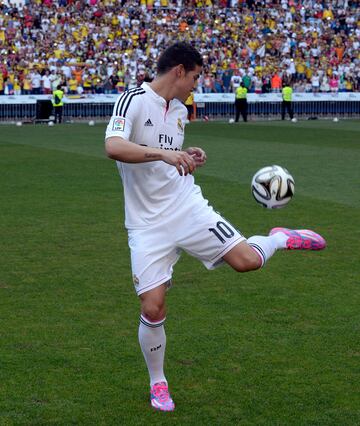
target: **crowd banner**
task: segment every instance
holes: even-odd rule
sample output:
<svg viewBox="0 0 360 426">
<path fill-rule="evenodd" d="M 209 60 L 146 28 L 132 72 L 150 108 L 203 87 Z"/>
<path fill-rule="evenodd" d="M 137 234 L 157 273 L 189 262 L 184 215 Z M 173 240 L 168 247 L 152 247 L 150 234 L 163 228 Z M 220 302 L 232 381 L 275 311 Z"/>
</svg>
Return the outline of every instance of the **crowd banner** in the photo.
<svg viewBox="0 0 360 426">
<path fill-rule="evenodd" d="M 87 94 L 85 95 L 72 95 L 64 96 L 63 101 L 65 103 L 74 103 L 78 104 L 85 103 L 97 103 L 101 104 L 106 103 L 112 103 L 114 104 L 119 95 L 117 94 Z M 52 95 L 4 95 L 0 97 L 0 105 L 17 104 L 35 104 L 39 100 L 52 100 Z"/>
<path fill-rule="evenodd" d="M 322 101 L 360 101 L 360 92 L 341 92 L 339 93 L 293 93 L 293 101 L 296 102 L 309 101 L 313 102 Z M 235 102 L 235 94 L 231 93 L 220 93 L 200 94 L 196 93 L 194 97 L 195 103 L 200 102 L 204 103 L 215 102 L 231 103 Z M 247 98 L 248 102 L 252 103 L 257 102 L 282 102 L 282 97 L 281 93 L 260 93 L 262 94 L 248 93 Z"/>
</svg>

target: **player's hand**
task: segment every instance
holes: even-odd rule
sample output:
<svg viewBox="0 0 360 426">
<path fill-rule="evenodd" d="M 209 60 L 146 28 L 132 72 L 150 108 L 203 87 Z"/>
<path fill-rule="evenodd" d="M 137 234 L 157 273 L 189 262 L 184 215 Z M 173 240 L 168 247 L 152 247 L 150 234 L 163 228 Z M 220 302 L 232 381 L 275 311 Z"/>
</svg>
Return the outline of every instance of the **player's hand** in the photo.
<svg viewBox="0 0 360 426">
<path fill-rule="evenodd" d="M 167 163 L 176 167 L 178 171 L 181 176 L 185 176 L 192 173 L 196 168 L 196 162 L 194 158 L 185 151 L 176 151 L 164 150 L 163 155 L 163 161 Z"/>
<path fill-rule="evenodd" d="M 204 165 L 206 163 L 207 157 L 205 152 L 203 149 L 196 147 L 190 147 L 185 150 L 195 161 L 196 165 L 196 167 L 200 167 Z"/>
</svg>

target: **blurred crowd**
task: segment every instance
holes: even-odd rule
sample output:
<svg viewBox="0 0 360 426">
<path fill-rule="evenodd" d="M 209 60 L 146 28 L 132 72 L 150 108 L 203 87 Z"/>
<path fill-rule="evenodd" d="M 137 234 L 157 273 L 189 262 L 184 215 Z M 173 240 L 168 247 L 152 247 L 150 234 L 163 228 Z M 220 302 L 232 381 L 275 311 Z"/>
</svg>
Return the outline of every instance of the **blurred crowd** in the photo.
<svg viewBox="0 0 360 426">
<path fill-rule="evenodd" d="M 197 90 L 206 93 L 234 92 L 242 80 L 250 92 L 263 93 L 280 91 L 283 82 L 291 83 L 295 92 L 319 92 L 360 91 L 360 6 L 358 0 L 172 0 L 142 0 L 138 1 L 96 0 L 28 0 L 22 8 L 7 6 L 0 1 L 0 94 L 49 94 L 61 83 L 68 95 L 78 95 L 93 93 L 118 93 L 138 85 L 146 78 L 151 79 L 156 71 L 156 60 L 166 45 L 179 40 L 191 42 L 198 48 L 204 58 L 204 69 Z"/>
</svg>

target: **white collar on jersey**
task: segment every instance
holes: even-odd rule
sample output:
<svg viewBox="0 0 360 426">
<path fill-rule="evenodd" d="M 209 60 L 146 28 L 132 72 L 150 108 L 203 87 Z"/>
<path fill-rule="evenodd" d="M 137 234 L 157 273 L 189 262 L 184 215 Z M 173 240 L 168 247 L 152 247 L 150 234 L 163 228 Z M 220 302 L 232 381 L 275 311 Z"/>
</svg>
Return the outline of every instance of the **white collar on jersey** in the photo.
<svg viewBox="0 0 360 426">
<path fill-rule="evenodd" d="M 167 105 L 167 101 L 153 90 L 148 83 L 144 82 L 143 82 L 140 87 L 142 87 L 147 93 L 151 94 L 158 103 L 161 103 L 161 105 L 165 106 Z"/>
</svg>

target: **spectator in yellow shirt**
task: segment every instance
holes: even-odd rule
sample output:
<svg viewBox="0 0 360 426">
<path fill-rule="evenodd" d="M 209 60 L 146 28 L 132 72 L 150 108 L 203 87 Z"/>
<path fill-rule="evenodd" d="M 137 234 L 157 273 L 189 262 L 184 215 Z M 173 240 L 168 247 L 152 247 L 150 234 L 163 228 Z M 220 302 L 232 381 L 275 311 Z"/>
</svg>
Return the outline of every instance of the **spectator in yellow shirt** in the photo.
<svg viewBox="0 0 360 426">
<path fill-rule="evenodd" d="M 0 95 L 4 95 L 4 82 L 3 75 L 0 70 Z"/>
<path fill-rule="evenodd" d="M 76 78 L 72 77 L 68 80 L 67 84 L 68 83 L 69 90 L 69 94 L 74 95 L 78 93 L 77 90 L 78 86 L 78 82 Z"/>
<path fill-rule="evenodd" d="M 21 95 L 21 87 L 20 82 L 18 77 L 15 77 L 14 82 L 14 95 Z"/>
<path fill-rule="evenodd" d="M 32 87 L 31 83 L 31 79 L 29 75 L 27 74 L 25 74 L 22 84 L 22 94 L 27 95 L 31 94 Z"/>
</svg>

